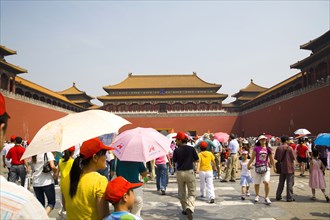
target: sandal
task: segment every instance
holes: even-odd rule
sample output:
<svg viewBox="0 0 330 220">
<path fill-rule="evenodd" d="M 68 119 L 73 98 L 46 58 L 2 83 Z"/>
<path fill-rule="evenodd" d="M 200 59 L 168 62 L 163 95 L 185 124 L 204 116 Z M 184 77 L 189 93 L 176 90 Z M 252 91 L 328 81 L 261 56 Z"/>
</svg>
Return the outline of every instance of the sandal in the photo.
<svg viewBox="0 0 330 220">
<path fill-rule="evenodd" d="M 315 198 L 317 197 L 313 196 L 312 195 L 311 200 L 315 201 L 317 199 Z"/>
</svg>

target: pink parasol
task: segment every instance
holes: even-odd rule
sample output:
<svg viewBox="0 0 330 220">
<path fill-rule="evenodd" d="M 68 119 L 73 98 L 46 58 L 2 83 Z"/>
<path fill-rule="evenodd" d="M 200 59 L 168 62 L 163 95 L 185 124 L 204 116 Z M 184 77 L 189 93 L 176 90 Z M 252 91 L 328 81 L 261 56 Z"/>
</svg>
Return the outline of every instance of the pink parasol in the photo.
<svg viewBox="0 0 330 220">
<path fill-rule="evenodd" d="M 146 162 L 150 161 L 154 159 L 165 155 L 169 153 L 170 151 L 171 140 L 154 129 L 150 128 L 143 128 L 137 127 L 137 128 L 125 131 L 117 136 L 114 142 L 111 146 L 115 148 L 113 152 L 119 160 L 125 161 Z"/>
<path fill-rule="evenodd" d="M 229 134 L 228 134 L 224 132 L 216 132 L 218 133 L 214 133 L 214 138 L 218 140 L 220 142 L 224 143 L 228 141 L 229 139 Z"/>
</svg>

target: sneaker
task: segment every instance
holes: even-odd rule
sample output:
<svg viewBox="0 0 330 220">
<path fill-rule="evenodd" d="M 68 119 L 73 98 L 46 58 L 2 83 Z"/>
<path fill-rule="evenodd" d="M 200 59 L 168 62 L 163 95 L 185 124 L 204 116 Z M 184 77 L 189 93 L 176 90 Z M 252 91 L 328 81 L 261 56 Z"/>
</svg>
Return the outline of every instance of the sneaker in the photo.
<svg viewBox="0 0 330 220">
<path fill-rule="evenodd" d="M 183 215 L 187 215 L 187 212 L 183 210 L 182 213 Z"/>
<path fill-rule="evenodd" d="M 248 197 L 250 196 L 250 192 L 248 190 L 246 193 L 247 198 Z"/>
<path fill-rule="evenodd" d="M 236 182 L 236 180 L 230 180 L 230 182 Z"/>
<path fill-rule="evenodd" d="M 256 196 L 254 200 L 255 202 L 259 202 L 259 196 Z"/>
<path fill-rule="evenodd" d="M 214 203 L 214 199 L 211 199 L 209 203 L 212 204 Z"/>
<path fill-rule="evenodd" d="M 205 196 L 203 195 L 201 195 L 200 198 L 205 198 Z"/>
<path fill-rule="evenodd" d="M 161 192 L 162 195 L 165 195 L 166 193 L 164 189 L 162 189 Z"/>
<path fill-rule="evenodd" d="M 228 182 L 228 181 L 224 179 L 219 182 Z"/>
<path fill-rule="evenodd" d="M 266 198 L 265 199 L 265 203 L 268 205 L 272 204 L 271 203 L 270 199 L 268 197 Z"/>
</svg>

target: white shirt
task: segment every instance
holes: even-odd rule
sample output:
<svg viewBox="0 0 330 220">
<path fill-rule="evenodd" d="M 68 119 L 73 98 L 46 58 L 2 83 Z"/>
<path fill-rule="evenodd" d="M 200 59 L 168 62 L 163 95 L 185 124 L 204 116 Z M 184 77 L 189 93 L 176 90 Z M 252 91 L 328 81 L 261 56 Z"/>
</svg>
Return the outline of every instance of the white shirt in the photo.
<svg viewBox="0 0 330 220">
<path fill-rule="evenodd" d="M 230 141 L 229 144 L 228 148 L 231 152 L 232 153 L 237 153 L 239 149 L 239 144 L 237 140 L 235 139 L 234 139 Z"/>
<path fill-rule="evenodd" d="M 222 148 L 221 150 L 222 147 L 220 142 L 216 139 L 215 139 L 212 141 L 215 147 L 215 148 L 214 152 L 217 153 L 221 152 Z"/>
<path fill-rule="evenodd" d="M 242 168 L 241 172 L 241 176 L 251 176 L 251 174 L 250 169 L 249 171 L 247 166 L 249 162 L 249 160 L 245 161 L 247 162 L 240 161 L 241 166 Z"/>
<path fill-rule="evenodd" d="M 5 143 L 4 146 L 3 151 L 2 149 L 1 155 L 5 156 L 5 163 L 8 168 L 12 167 L 11 166 L 11 158 L 9 161 L 6 157 L 6 156 L 10 149 L 14 146 L 16 145 L 13 143 Z"/>
<path fill-rule="evenodd" d="M 42 172 L 44 163 L 44 155 L 43 153 L 37 155 L 37 161 L 35 164 L 32 162 L 33 169 L 34 171 L 32 177 L 32 181 L 33 187 L 37 187 L 46 186 L 54 183 L 54 179 L 52 175 L 52 171 L 48 173 L 46 173 Z M 48 161 L 55 160 L 53 155 L 51 152 L 47 152 Z"/>
<path fill-rule="evenodd" d="M 0 176 L 0 219 L 49 219 L 49 218 L 44 208 L 34 195 L 26 189 L 14 183 L 8 181 L 2 176 Z"/>
</svg>

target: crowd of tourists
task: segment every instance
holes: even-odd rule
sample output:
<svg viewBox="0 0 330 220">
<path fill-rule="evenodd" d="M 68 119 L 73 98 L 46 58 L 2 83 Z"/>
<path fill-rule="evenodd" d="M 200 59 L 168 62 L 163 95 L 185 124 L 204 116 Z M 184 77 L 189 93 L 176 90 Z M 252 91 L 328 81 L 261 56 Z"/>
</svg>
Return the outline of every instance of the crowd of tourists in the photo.
<svg viewBox="0 0 330 220">
<path fill-rule="evenodd" d="M 254 184 L 255 202 L 261 202 L 260 183 L 264 186 L 264 204 L 271 205 L 270 188 L 271 169 L 280 176 L 275 198 L 281 201 L 285 182 L 286 184 L 286 202 L 294 202 L 293 189 L 296 167 L 299 167 L 300 177 L 304 179 L 306 170 L 309 171 L 309 183 L 312 193 L 311 199 L 315 200 L 315 190 L 320 189 L 323 193 L 326 201 L 330 202 L 325 190 L 325 170 L 329 168 L 329 157 L 328 148 L 320 146 L 314 146 L 311 139 L 303 137 L 297 139 L 286 136 L 279 138 L 270 138 L 263 134 L 245 139 L 230 133 L 228 141 L 220 142 L 212 133 L 193 138 L 183 132 L 178 132 L 173 138 L 169 153 L 146 164 L 142 162 L 121 161 L 112 154 L 113 148 L 104 144 L 98 137 L 85 141 L 78 149 L 74 146 L 60 153 L 48 152 L 33 156 L 30 160 L 21 158 L 29 143 L 18 136 L 12 136 L 10 141 L 5 143 L 4 137 L 9 116 L 6 111 L 3 97 L 0 93 L 0 146 L 2 154 L 3 167 L 8 169 L 8 177 L 0 176 L 0 203 L 1 219 L 47 219 L 56 204 L 55 185 L 59 184 L 61 191 L 61 208 L 58 214 L 69 219 L 142 219 L 141 214 L 143 207 L 143 186 L 155 173 L 156 179 L 155 189 L 160 195 L 165 196 L 169 175 L 176 175 L 178 197 L 181 204 L 182 212 L 189 219 L 193 219 L 195 208 L 195 200 L 197 196 L 207 199 L 209 203 L 216 203 L 216 197 L 214 187 L 214 181 L 220 181 L 224 184 L 234 184 L 238 179 L 241 187 L 241 200 L 247 199 L 250 195 L 251 190 L 250 185 Z M 200 195 L 196 191 L 196 176 L 200 178 Z M 33 188 L 34 196 L 29 190 L 29 183 Z M 110 204 L 114 206 L 114 212 L 110 213 Z M 241 177 L 236 177 L 239 172 Z M 30 182 L 28 176 L 32 177 Z"/>
</svg>

